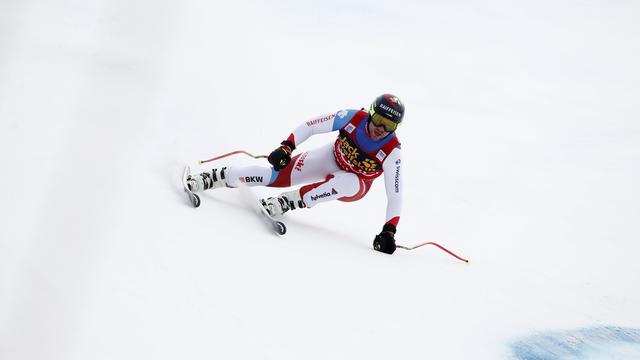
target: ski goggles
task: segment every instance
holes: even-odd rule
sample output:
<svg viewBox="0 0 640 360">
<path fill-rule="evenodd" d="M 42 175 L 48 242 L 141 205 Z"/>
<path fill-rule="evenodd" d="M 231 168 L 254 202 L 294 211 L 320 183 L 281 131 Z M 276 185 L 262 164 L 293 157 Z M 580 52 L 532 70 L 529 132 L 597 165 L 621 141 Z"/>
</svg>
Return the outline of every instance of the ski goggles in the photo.
<svg viewBox="0 0 640 360">
<path fill-rule="evenodd" d="M 396 130 L 398 125 L 399 124 L 379 114 L 375 113 L 374 113 L 370 115 L 370 120 L 374 125 L 379 126 L 383 126 L 386 131 L 388 132 L 392 132 Z"/>
</svg>

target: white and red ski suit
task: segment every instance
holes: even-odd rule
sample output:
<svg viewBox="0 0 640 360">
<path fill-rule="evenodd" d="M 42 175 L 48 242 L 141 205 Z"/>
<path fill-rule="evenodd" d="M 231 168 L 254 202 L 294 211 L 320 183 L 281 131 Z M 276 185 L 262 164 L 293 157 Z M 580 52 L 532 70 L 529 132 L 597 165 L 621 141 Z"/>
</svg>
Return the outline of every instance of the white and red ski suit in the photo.
<svg viewBox="0 0 640 360">
<path fill-rule="evenodd" d="M 383 173 L 387 196 L 386 223 L 397 226 L 400 218 L 402 197 L 401 158 L 401 148 L 395 132 L 378 141 L 371 139 L 366 131 L 369 114 L 363 110 L 342 110 L 335 113 L 321 116 L 305 122 L 296 128 L 286 139 L 297 146 L 315 134 L 339 131 L 336 141 L 313 150 L 303 152 L 293 157 L 289 165 L 279 171 L 270 167 L 258 166 L 239 167 L 231 166 L 226 169 L 226 184 L 233 187 L 239 181 L 249 186 L 289 187 L 302 184 L 306 184 L 299 189 L 301 198 L 307 207 L 312 207 L 319 203 L 333 200 L 348 201 L 355 201 L 365 196 L 374 180 Z"/>
</svg>

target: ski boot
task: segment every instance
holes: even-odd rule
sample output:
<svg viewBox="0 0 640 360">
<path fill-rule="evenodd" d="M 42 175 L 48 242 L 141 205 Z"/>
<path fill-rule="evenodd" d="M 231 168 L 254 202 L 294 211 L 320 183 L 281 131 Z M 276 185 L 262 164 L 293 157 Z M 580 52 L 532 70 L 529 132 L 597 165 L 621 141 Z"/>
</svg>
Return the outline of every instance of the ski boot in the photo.
<svg viewBox="0 0 640 360">
<path fill-rule="evenodd" d="M 225 175 L 226 167 L 224 167 L 220 170 L 216 169 L 212 169 L 211 172 L 203 172 L 199 174 L 195 174 L 189 175 L 186 181 L 187 186 L 190 191 L 195 193 L 196 192 L 223 187 L 226 187 L 225 179 Z"/>
<path fill-rule="evenodd" d="M 299 208 L 305 208 L 306 206 L 302 200 L 300 194 L 300 190 L 295 190 L 283 193 L 276 197 L 271 197 L 261 200 L 261 203 L 270 216 L 279 216 L 283 215 L 287 212 Z"/>
</svg>

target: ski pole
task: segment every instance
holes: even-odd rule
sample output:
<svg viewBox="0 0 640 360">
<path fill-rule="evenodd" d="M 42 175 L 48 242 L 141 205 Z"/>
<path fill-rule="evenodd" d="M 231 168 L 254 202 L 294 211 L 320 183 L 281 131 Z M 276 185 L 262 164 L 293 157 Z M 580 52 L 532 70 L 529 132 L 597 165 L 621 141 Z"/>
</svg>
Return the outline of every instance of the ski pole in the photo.
<svg viewBox="0 0 640 360">
<path fill-rule="evenodd" d="M 229 153 L 218 156 L 205 160 L 201 160 L 200 159 L 199 164 L 201 164 L 213 161 L 220 159 L 237 154 L 244 154 L 256 159 L 262 158 L 266 158 L 269 156 L 263 155 L 254 155 L 246 151 L 242 150 L 238 150 Z"/>
<path fill-rule="evenodd" d="M 407 250 L 412 250 L 421 247 L 425 245 L 433 245 L 439 248 L 447 253 L 452 256 L 466 263 L 469 263 L 469 260 L 461 257 L 457 255 L 451 251 L 442 246 L 437 243 L 433 242 L 427 242 L 411 247 L 409 247 L 400 245 L 396 245 L 396 247 Z"/>
</svg>

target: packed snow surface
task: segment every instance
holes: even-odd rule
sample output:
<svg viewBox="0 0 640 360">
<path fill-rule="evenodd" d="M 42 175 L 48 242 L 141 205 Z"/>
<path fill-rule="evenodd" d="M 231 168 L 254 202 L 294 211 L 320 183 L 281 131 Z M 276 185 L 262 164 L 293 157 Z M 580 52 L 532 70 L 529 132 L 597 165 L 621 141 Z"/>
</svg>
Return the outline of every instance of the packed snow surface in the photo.
<svg viewBox="0 0 640 360">
<path fill-rule="evenodd" d="M 296 1 L 4 0 L 0 5 L 0 260 L 0 359 L 439 359 L 637 359 L 639 351 L 640 305 L 640 84 L 640 4 L 622 1 L 485 1 Z M 299 124 L 315 116 L 345 108 L 363 108 L 384 91 L 399 95 L 408 110 L 398 133 L 403 148 L 404 204 L 396 240 L 406 247 L 432 240 L 471 260 L 467 265 L 430 246 L 388 255 L 372 251 L 372 241 L 384 223 L 386 200 L 381 179 L 363 201 L 329 203 L 287 214 L 288 233 L 280 238 L 267 230 L 234 188 L 203 193 L 201 208 L 192 209 L 177 182 L 186 163 L 196 171 L 233 164 L 268 164 L 240 155 L 200 167 L 196 161 L 235 150 L 267 155 Z M 299 146 L 302 152 L 334 140 L 335 134 L 319 135 Z M 259 196 L 278 194 L 282 189 L 254 189 Z"/>
</svg>

